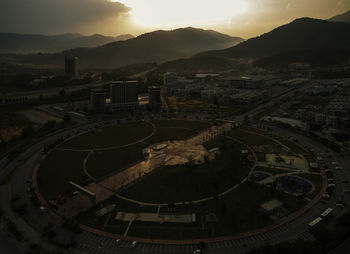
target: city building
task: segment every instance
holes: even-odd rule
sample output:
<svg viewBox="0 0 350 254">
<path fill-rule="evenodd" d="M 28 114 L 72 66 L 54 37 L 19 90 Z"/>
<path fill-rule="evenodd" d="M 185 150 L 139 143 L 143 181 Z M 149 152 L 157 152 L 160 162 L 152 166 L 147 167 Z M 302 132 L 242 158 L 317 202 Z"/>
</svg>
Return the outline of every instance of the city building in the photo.
<svg viewBox="0 0 350 254">
<path fill-rule="evenodd" d="M 171 84 L 175 82 L 179 79 L 179 77 L 177 73 L 170 72 L 166 72 L 163 76 L 163 83 L 165 86 L 169 84 Z"/>
<path fill-rule="evenodd" d="M 65 58 L 65 75 L 70 78 L 76 78 L 78 75 L 78 57 L 72 56 L 70 55 L 66 55 Z"/>
<path fill-rule="evenodd" d="M 136 109 L 139 105 L 138 96 L 138 81 L 115 81 L 111 83 L 110 88 L 110 97 L 111 109 L 112 111 Z"/>
<path fill-rule="evenodd" d="M 90 92 L 90 109 L 95 112 L 103 112 L 105 111 L 106 101 L 106 93 L 105 89 L 91 89 Z"/>
<path fill-rule="evenodd" d="M 315 117 L 315 122 L 321 125 L 326 125 L 327 123 L 327 115 L 322 113 L 317 113 Z"/>
<path fill-rule="evenodd" d="M 160 111 L 162 105 L 161 98 L 161 89 L 162 88 L 153 86 L 148 88 L 149 94 L 149 106 L 152 111 Z"/>
<path fill-rule="evenodd" d="M 318 85 L 313 88 L 312 92 L 314 95 L 329 96 L 335 94 L 337 90 L 337 86 Z"/>
<path fill-rule="evenodd" d="M 236 88 L 251 89 L 255 89 L 264 88 L 264 87 L 278 84 L 281 80 L 271 75 L 263 75 L 265 76 L 259 75 L 249 75 L 251 76 L 233 77 L 229 77 L 222 79 L 223 83 L 227 86 L 233 87 Z"/>
</svg>

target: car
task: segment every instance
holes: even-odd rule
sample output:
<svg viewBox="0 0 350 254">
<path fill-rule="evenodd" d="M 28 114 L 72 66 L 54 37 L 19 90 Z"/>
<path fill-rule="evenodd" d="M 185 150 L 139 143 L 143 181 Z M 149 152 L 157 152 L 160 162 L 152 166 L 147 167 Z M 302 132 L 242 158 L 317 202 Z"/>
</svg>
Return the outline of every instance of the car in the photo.
<svg viewBox="0 0 350 254">
<path fill-rule="evenodd" d="M 137 243 L 136 241 L 133 241 L 130 246 L 130 248 L 135 248 Z"/>
<path fill-rule="evenodd" d="M 339 166 L 336 166 L 335 169 L 339 170 L 343 170 L 343 168 Z"/>
<path fill-rule="evenodd" d="M 350 190 L 348 189 L 344 189 L 344 191 L 342 192 L 346 193 L 350 193 Z"/>
<path fill-rule="evenodd" d="M 340 202 L 339 202 L 335 204 L 337 205 L 336 206 L 341 208 L 345 208 L 345 204 L 344 204 Z"/>
<path fill-rule="evenodd" d="M 333 165 L 337 165 L 339 164 L 335 161 L 332 161 L 331 164 Z"/>
<path fill-rule="evenodd" d="M 328 194 L 324 194 L 322 197 L 322 199 L 330 199 L 330 195 Z"/>
<path fill-rule="evenodd" d="M 344 183 L 348 183 L 348 179 L 343 179 L 342 182 Z"/>
<path fill-rule="evenodd" d="M 193 254 L 201 254 L 203 252 L 199 249 L 197 249 L 193 251 Z"/>
</svg>

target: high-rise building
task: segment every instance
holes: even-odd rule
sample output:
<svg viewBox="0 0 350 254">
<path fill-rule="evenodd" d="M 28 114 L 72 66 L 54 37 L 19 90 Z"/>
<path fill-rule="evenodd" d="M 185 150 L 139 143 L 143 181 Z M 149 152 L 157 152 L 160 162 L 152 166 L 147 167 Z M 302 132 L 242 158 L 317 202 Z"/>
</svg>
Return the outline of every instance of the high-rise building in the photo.
<svg viewBox="0 0 350 254">
<path fill-rule="evenodd" d="M 166 97 L 168 93 L 168 85 L 169 85 L 173 84 L 177 82 L 179 78 L 177 73 L 170 72 L 166 72 L 163 76 L 163 86 L 161 88 L 161 96 Z"/>
<path fill-rule="evenodd" d="M 139 104 L 138 97 L 138 81 L 115 81 L 111 83 L 110 88 L 110 92 L 111 110 L 116 110 L 133 109 L 137 108 Z"/>
<path fill-rule="evenodd" d="M 160 111 L 162 105 L 161 96 L 161 91 L 160 87 L 157 87 L 153 86 L 148 88 L 149 96 L 149 106 L 152 111 Z"/>
<path fill-rule="evenodd" d="M 106 99 L 106 90 L 104 89 L 91 89 L 90 92 L 90 109 L 95 112 L 103 112 L 105 111 Z"/>
<path fill-rule="evenodd" d="M 65 58 L 65 75 L 70 78 L 74 78 L 78 76 L 78 57 L 73 56 L 69 55 L 66 55 Z"/>
</svg>

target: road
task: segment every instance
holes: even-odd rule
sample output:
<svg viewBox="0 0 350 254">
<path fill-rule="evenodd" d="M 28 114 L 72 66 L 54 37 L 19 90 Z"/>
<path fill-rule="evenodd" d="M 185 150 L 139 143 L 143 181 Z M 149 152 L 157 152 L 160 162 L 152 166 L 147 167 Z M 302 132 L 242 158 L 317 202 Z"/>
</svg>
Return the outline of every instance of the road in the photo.
<svg viewBox="0 0 350 254">
<path fill-rule="evenodd" d="M 266 108 L 268 108 L 272 106 L 283 98 L 288 97 L 294 94 L 294 93 L 304 91 L 314 86 L 317 82 L 318 81 L 309 81 L 309 82 L 297 87 L 293 87 L 289 89 L 285 90 L 279 94 L 276 95 L 271 98 L 270 99 L 268 103 L 263 103 L 259 105 L 245 113 L 241 115 L 236 117 L 237 118 L 242 120 L 246 117 L 252 118 L 255 114 L 257 114 L 261 112 Z"/>
<path fill-rule="evenodd" d="M 59 94 L 61 90 L 65 90 L 67 94 L 88 88 L 95 88 L 100 87 L 108 83 L 106 82 L 96 82 L 92 83 L 73 86 L 59 87 L 46 89 L 29 91 L 22 92 L 6 93 L 2 94 L 3 97 L 8 98 L 18 98 L 25 97 L 29 100 L 36 100 L 38 99 L 40 95 L 53 96 Z"/>
</svg>

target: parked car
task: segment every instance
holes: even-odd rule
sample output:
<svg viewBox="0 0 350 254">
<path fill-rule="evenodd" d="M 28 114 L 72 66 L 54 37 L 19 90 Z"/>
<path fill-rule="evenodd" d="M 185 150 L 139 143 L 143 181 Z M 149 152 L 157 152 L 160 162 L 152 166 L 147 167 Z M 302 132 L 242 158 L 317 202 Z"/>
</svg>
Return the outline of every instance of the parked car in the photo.
<svg viewBox="0 0 350 254">
<path fill-rule="evenodd" d="M 136 241 L 133 241 L 130 246 L 130 248 L 135 248 L 137 243 Z"/>
</svg>

